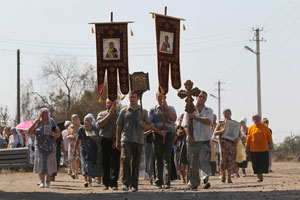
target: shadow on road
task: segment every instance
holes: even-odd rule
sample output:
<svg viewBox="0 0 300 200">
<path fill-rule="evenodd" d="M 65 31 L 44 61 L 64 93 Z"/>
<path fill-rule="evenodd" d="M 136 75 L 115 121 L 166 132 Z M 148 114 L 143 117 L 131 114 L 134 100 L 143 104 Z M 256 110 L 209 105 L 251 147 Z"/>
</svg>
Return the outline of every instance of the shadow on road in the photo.
<svg viewBox="0 0 300 200">
<path fill-rule="evenodd" d="M 284 191 L 250 192 L 252 191 L 238 192 L 209 192 L 209 190 L 202 191 L 192 192 L 188 191 L 184 192 L 174 192 L 170 191 L 164 192 L 160 191 L 154 192 L 148 192 L 140 191 L 135 193 L 131 192 L 125 192 L 101 193 L 75 194 L 65 194 L 50 192 L 24 192 L 20 193 L 14 192 L 0 192 L 0 199 L 3 200 L 19 199 L 26 200 L 67 200 L 71 199 L 74 200 L 78 199 L 99 200 L 115 200 L 113 199 L 122 200 L 178 200 L 176 199 L 191 200 L 201 199 L 210 200 L 218 199 L 227 200 L 233 200 L 237 199 L 248 200 L 271 199 L 274 200 L 289 199 L 300 199 L 300 190 Z"/>
</svg>

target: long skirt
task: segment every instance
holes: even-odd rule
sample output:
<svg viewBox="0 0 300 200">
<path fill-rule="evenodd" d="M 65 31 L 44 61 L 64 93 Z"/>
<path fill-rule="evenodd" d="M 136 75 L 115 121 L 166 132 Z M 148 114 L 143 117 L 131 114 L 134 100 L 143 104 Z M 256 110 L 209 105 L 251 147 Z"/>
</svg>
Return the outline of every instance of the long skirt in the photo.
<svg viewBox="0 0 300 200">
<path fill-rule="evenodd" d="M 263 152 L 251 152 L 252 167 L 253 167 L 254 174 L 257 174 L 268 173 L 269 165 L 269 152 L 267 151 Z"/>
<path fill-rule="evenodd" d="M 88 153 L 88 149 L 80 149 L 80 157 L 82 173 L 83 177 L 85 175 L 87 175 L 93 178 L 98 177 L 99 177 L 99 171 L 98 164 L 86 159 L 87 153 Z"/>
<path fill-rule="evenodd" d="M 235 166 L 236 148 L 236 143 L 233 141 L 227 139 L 221 138 L 220 141 L 220 170 L 223 171 L 227 170 L 229 172 L 227 173 L 233 174 L 235 171 Z"/>
<path fill-rule="evenodd" d="M 36 173 L 43 174 L 47 174 L 52 175 L 52 174 L 57 172 L 57 168 L 56 153 L 56 149 L 52 150 L 54 151 L 48 152 L 44 151 L 37 148 L 35 148 L 35 156 L 33 172 Z"/>
</svg>

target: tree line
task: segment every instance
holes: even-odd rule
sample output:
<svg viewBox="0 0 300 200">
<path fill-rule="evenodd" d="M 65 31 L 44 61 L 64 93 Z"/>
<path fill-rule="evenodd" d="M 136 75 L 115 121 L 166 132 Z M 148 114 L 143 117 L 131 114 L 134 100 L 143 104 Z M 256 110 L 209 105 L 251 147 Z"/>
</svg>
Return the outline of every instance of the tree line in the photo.
<svg viewBox="0 0 300 200">
<path fill-rule="evenodd" d="M 99 102 L 100 97 L 97 88 L 96 67 L 88 63 L 82 63 L 75 57 L 61 57 L 49 56 L 44 61 L 40 71 L 38 77 L 33 77 L 21 85 L 21 121 L 27 121 L 36 119 L 41 108 L 46 107 L 50 109 L 52 118 L 58 122 L 69 120 L 73 113 L 79 114 L 81 121 L 87 113 L 91 113 L 96 117 L 99 112 L 106 109 L 105 101 Z M 16 115 L 14 119 L 10 113 L 7 106 L 3 105 L 0 108 L 0 121 L 2 126 L 8 125 L 12 126 L 16 125 Z M 102 98 L 105 100 L 107 93 L 105 86 Z M 117 103 L 119 106 L 119 99 Z"/>
</svg>

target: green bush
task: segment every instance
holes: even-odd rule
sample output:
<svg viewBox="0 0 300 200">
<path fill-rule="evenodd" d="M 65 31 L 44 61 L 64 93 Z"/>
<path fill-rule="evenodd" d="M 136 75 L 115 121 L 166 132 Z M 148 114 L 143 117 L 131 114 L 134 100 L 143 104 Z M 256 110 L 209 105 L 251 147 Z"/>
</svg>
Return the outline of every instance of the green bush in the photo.
<svg viewBox="0 0 300 200">
<path fill-rule="evenodd" d="M 273 156 L 274 155 L 275 160 L 279 161 L 290 160 L 291 160 L 291 157 L 297 160 L 300 154 L 300 135 L 292 135 L 285 138 L 283 143 L 280 144 L 275 146 L 274 152 Z"/>
</svg>

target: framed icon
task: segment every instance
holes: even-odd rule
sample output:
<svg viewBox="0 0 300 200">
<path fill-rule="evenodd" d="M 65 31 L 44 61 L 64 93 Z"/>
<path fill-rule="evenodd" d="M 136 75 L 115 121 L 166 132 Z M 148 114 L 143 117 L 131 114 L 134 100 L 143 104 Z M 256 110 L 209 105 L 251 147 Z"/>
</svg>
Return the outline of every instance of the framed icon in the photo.
<svg viewBox="0 0 300 200">
<path fill-rule="evenodd" d="M 231 120 L 227 120 L 226 124 L 225 125 L 226 128 L 225 129 L 224 138 L 231 140 L 235 140 L 239 136 L 241 124 L 239 122 Z"/>
<path fill-rule="evenodd" d="M 159 52 L 163 53 L 172 54 L 173 54 L 173 49 L 174 37 L 174 33 L 170 32 L 162 31 L 160 31 L 159 42 Z"/>
<path fill-rule="evenodd" d="M 120 38 L 106 38 L 104 39 L 103 40 L 103 60 L 120 60 Z"/>
</svg>

